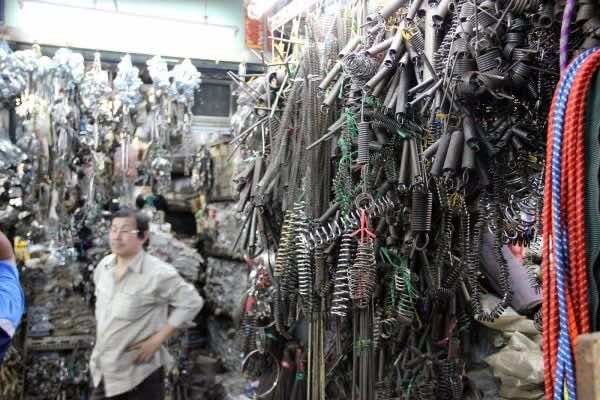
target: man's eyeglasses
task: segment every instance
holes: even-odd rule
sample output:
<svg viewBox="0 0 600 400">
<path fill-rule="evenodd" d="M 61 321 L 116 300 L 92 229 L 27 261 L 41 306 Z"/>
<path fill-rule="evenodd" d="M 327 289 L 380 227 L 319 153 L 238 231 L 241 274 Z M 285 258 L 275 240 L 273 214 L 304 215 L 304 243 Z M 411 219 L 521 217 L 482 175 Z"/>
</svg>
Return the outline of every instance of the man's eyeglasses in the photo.
<svg viewBox="0 0 600 400">
<path fill-rule="evenodd" d="M 110 231 L 110 233 L 115 235 L 122 234 L 137 234 L 141 231 L 135 229 L 133 230 L 129 230 L 125 229 L 121 230 L 122 229 L 111 228 Z"/>
</svg>

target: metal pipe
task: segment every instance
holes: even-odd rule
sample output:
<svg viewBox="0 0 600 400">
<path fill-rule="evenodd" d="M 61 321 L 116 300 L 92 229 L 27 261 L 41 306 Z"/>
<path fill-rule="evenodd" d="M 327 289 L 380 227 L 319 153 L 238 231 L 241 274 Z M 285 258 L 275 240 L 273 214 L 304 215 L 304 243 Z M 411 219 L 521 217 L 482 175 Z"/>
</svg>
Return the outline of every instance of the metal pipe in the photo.
<svg viewBox="0 0 600 400">
<path fill-rule="evenodd" d="M 451 138 L 450 134 L 446 133 L 440 138 L 440 142 L 438 146 L 433 164 L 431 170 L 431 175 L 436 176 L 442 176 L 442 170 L 450 142 Z"/>
<path fill-rule="evenodd" d="M 373 97 L 377 97 L 382 93 L 388 82 L 388 81 L 387 77 L 378 82 L 377 84 L 373 90 L 372 95 Z"/>
<path fill-rule="evenodd" d="M 422 1 L 423 0 L 413 0 L 410 6 L 406 16 L 406 19 L 410 21 L 413 20 L 417 13 L 421 5 Z"/>
<path fill-rule="evenodd" d="M 387 91 L 386 96 L 383 103 L 385 108 L 391 108 L 390 106 L 390 102 L 396 91 L 400 77 L 398 72 L 397 70 L 395 74 L 394 74 L 390 84 Z"/>
<path fill-rule="evenodd" d="M 365 85 L 363 90 L 367 93 L 371 91 L 372 87 L 373 88 L 390 73 L 392 72 L 392 68 L 386 68 L 385 66 L 381 66 L 379 70 Z"/>
<path fill-rule="evenodd" d="M 405 4 L 407 0 L 390 0 L 384 7 L 380 12 L 381 16 L 385 19 L 389 18 L 392 15 L 401 7 Z"/>
<path fill-rule="evenodd" d="M 338 58 L 341 59 L 352 52 L 359 43 L 360 43 L 362 39 L 363 38 L 359 35 L 352 37 L 344 47 L 338 54 Z"/>
<path fill-rule="evenodd" d="M 404 185 L 409 185 L 410 170 L 409 172 L 410 166 L 409 154 L 410 146 L 407 140 L 403 140 L 401 146 L 402 146 L 402 150 L 400 163 L 399 176 L 399 184 Z"/>
<path fill-rule="evenodd" d="M 333 67 L 328 73 L 322 81 L 318 88 L 321 90 L 326 90 L 331 84 L 335 78 L 342 70 L 343 64 L 339 61 L 337 61 L 335 65 Z"/>
<path fill-rule="evenodd" d="M 428 159 L 434 156 L 437 152 L 441 139 L 442 138 L 440 138 L 426 149 L 423 153 L 423 157 L 424 159 Z"/>
<path fill-rule="evenodd" d="M 427 5 L 425 16 L 425 26 L 424 37 L 425 35 L 424 51 L 425 57 L 429 60 L 433 59 L 435 53 L 439 45 L 438 42 L 437 31 L 434 25 L 433 16 L 433 10 Z M 423 79 L 426 80 L 434 76 L 427 67 L 423 72 Z"/>
<path fill-rule="evenodd" d="M 367 54 L 372 56 L 380 53 L 387 50 L 391 46 L 393 39 L 393 37 L 391 37 L 387 39 L 376 44 L 375 44 L 368 49 L 366 51 Z"/>
<path fill-rule="evenodd" d="M 458 170 L 458 169 L 462 155 L 464 143 L 464 135 L 462 130 L 455 130 L 451 135 L 451 139 L 449 144 L 448 149 L 444 162 L 443 171 L 454 171 Z"/>
<path fill-rule="evenodd" d="M 338 95 L 344 80 L 344 76 L 341 76 L 338 80 L 334 86 L 327 95 L 324 100 L 322 104 L 323 106 L 328 108 L 332 106 L 334 102 Z"/>
<path fill-rule="evenodd" d="M 397 116 L 405 114 L 407 110 L 408 88 L 409 75 L 408 70 L 408 66 L 406 65 L 401 68 L 400 73 L 400 77 L 398 85 L 396 91 L 396 104 L 395 115 Z"/>
<path fill-rule="evenodd" d="M 465 142 L 476 151 L 479 149 L 478 143 L 479 141 L 474 125 L 474 119 L 470 116 L 465 116 L 463 119 L 463 129 Z"/>
<path fill-rule="evenodd" d="M 434 78 L 430 78 L 426 80 L 408 90 L 407 94 L 410 96 L 414 95 L 414 94 L 418 93 L 426 88 L 434 82 Z"/>
<path fill-rule="evenodd" d="M 450 0 L 441 0 L 433 12 L 432 17 L 434 24 L 438 27 L 443 23 L 448 14 L 449 10 L 449 6 Z"/>
<path fill-rule="evenodd" d="M 389 68 L 392 68 L 396 62 L 401 56 L 405 49 L 403 37 L 404 27 L 404 20 L 400 25 L 391 43 L 384 60 L 383 65 Z"/>
<path fill-rule="evenodd" d="M 471 146 L 470 147 L 466 141 L 465 141 L 463 145 L 462 162 L 462 169 L 465 170 L 471 170 L 475 169 L 475 152 Z"/>
</svg>

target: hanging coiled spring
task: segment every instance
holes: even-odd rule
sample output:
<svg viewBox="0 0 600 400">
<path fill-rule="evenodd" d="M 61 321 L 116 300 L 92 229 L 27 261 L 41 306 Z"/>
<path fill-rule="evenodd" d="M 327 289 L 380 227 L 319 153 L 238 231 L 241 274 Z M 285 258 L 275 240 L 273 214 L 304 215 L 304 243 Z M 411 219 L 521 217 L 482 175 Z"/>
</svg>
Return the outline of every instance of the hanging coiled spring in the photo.
<svg viewBox="0 0 600 400">
<path fill-rule="evenodd" d="M 370 123 L 365 121 L 358 122 L 358 153 L 357 162 L 360 164 L 367 164 L 369 161 L 369 142 L 372 136 L 371 128 L 370 127 Z"/>
<path fill-rule="evenodd" d="M 435 391 L 435 387 L 433 383 L 430 381 L 424 381 L 419 384 L 417 389 L 418 395 L 419 400 L 435 400 L 437 399 Z"/>
<path fill-rule="evenodd" d="M 411 230 L 415 236 L 415 246 L 422 248 L 426 247 L 429 241 L 428 233 L 431 231 L 433 198 L 432 193 L 425 190 L 414 190 L 412 193 L 412 202 L 410 224 Z M 420 243 L 417 243 L 420 235 L 424 236 L 424 244 Z"/>
<path fill-rule="evenodd" d="M 436 365 L 438 380 L 438 398 L 445 400 L 459 400 L 463 398 L 462 367 L 459 365 L 460 361 L 456 359 L 447 359 L 436 363 Z"/>
<path fill-rule="evenodd" d="M 286 266 L 292 255 L 291 247 L 294 239 L 294 231 L 293 231 L 295 219 L 295 214 L 293 209 L 288 209 L 285 214 L 281 232 L 281 237 L 279 245 L 274 270 L 273 272 L 276 279 L 282 277 L 286 270 Z"/>
<path fill-rule="evenodd" d="M 469 275 L 471 280 L 472 294 L 472 303 L 475 319 L 482 321 L 493 321 L 499 317 L 508 305 L 512 295 L 511 288 L 512 286 L 508 266 L 502 254 L 502 249 L 503 243 L 501 229 L 494 229 L 495 237 L 493 248 L 494 256 L 498 265 L 500 265 L 499 283 L 502 293 L 500 301 L 489 311 L 484 311 L 481 302 L 481 290 L 477 279 L 478 271 L 480 247 L 471 252 L 469 271 Z M 474 229 L 474 238 L 473 243 L 481 243 L 482 237 L 482 229 L 484 225 L 484 220 L 489 217 L 498 224 L 499 220 L 498 205 L 492 205 L 490 210 L 491 216 L 484 215 L 482 206 L 479 217 Z"/>
<path fill-rule="evenodd" d="M 375 258 L 373 240 L 366 240 L 358 244 L 356 257 L 349 271 L 349 285 L 351 298 L 359 308 L 366 308 L 374 292 L 376 275 L 375 264 Z"/>
<path fill-rule="evenodd" d="M 395 318 L 388 318 L 380 321 L 380 327 L 379 331 L 382 339 L 388 339 L 398 334 L 400 327 L 400 322 Z"/>
<path fill-rule="evenodd" d="M 307 246 L 301 245 L 296 247 L 296 263 L 298 271 L 298 291 L 303 309 L 308 314 L 312 310 L 313 298 L 313 275 L 311 254 Z M 298 202 L 295 207 L 295 211 L 297 218 L 295 225 L 295 236 L 298 241 L 308 232 L 308 221 L 304 209 L 305 206 L 303 202 Z"/>
<path fill-rule="evenodd" d="M 284 315 L 283 314 L 281 294 L 277 290 L 272 297 L 273 305 L 273 316 L 275 324 L 276 329 L 278 333 L 287 339 L 289 339 L 292 337 L 287 333 L 287 329 L 285 325 Z"/>
<path fill-rule="evenodd" d="M 337 266 L 335 274 L 334 292 L 332 300 L 331 313 L 332 314 L 343 318 L 347 316 L 349 307 L 351 302 L 349 284 L 348 280 L 349 270 L 352 264 L 353 255 L 356 246 L 356 242 L 352 236 L 350 231 L 346 231 L 342 236 L 339 253 Z"/>
<path fill-rule="evenodd" d="M 381 311 L 379 308 L 375 313 L 374 318 L 373 316 L 372 337 L 372 342 L 373 350 L 376 351 L 380 348 L 380 342 L 382 337 L 381 334 L 381 326 L 382 318 Z"/>
<path fill-rule="evenodd" d="M 241 331 L 242 335 L 242 351 L 245 355 L 256 349 L 256 342 L 257 322 L 255 316 L 246 316 L 242 321 L 242 327 Z"/>
<path fill-rule="evenodd" d="M 394 282 L 396 293 L 399 297 L 396 310 L 396 314 L 400 322 L 404 324 L 408 324 L 412 323 L 415 313 L 415 306 L 414 302 L 415 294 L 412 284 L 410 271 L 406 265 L 406 261 L 398 266 L 394 276 Z"/>
<path fill-rule="evenodd" d="M 525 13 L 527 11 L 533 10 L 537 8 L 539 4 L 539 0 L 514 0 L 511 4 L 510 11 L 517 15 Z"/>
</svg>

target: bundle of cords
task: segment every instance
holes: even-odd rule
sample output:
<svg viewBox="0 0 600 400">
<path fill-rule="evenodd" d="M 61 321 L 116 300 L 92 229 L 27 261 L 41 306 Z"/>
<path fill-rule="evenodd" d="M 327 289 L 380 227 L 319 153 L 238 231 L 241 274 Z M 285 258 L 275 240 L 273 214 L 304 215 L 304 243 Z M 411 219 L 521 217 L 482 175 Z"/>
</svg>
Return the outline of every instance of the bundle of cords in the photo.
<svg viewBox="0 0 600 400">
<path fill-rule="evenodd" d="M 574 348 L 576 336 L 590 332 L 590 320 L 585 232 L 585 210 L 584 183 L 585 179 L 584 144 L 584 119 L 586 102 L 591 81 L 600 64 L 600 47 L 582 52 L 565 70 L 554 95 L 549 117 L 547 140 L 547 152 L 545 178 L 545 198 L 551 200 L 545 202 L 543 214 L 543 338 L 545 389 L 547 399 L 576 399 Z"/>
</svg>

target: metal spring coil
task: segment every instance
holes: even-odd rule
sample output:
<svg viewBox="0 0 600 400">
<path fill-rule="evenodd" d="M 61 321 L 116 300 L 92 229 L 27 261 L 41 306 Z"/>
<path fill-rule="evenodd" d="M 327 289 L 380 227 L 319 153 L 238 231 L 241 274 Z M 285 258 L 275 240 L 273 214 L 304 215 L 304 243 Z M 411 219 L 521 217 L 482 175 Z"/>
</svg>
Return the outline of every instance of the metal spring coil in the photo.
<svg viewBox="0 0 600 400">
<path fill-rule="evenodd" d="M 470 22 L 479 26 L 481 31 L 482 30 L 487 27 L 494 25 L 498 21 L 494 17 L 494 10 L 489 9 L 485 12 L 479 12 L 472 15 Z"/>
<path fill-rule="evenodd" d="M 496 239 L 493 246 L 494 256 L 499 266 L 500 264 L 499 285 L 503 295 L 500 300 L 491 311 L 484 311 L 480 301 L 481 297 L 480 289 L 476 278 L 479 261 L 479 248 L 475 256 L 474 254 L 469 262 L 473 263 L 471 267 L 470 275 L 475 276 L 475 280 L 472 284 L 473 292 L 472 298 L 474 315 L 477 320 L 493 322 L 500 316 L 508 305 L 512 296 L 511 287 L 512 287 L 509 270 L 505 260 L 502 254 L 502 241 L 500 229 L 495 229 L 495 233 Z M 476 230 L 480 230 L 483 225 L 483 220 L 487 217 L 484 213 L 480 213 L 479 219 L 476 225 Z M 499 218 L 497 210 L 497 206 L 492 207 L 493 212 L 492 219 L 498 222 Z M 479 240 L 483 239 L 480 232 L 478 232 Z"/>
<path fill-rule="evenodd" d="M 285 213 L 283 225 L 281 231 L 281 237 L 279 245 L 273 273 L 275 278 L 283 277 L 286 265 L 291 256 L 291 247 L 293 239 L 293 228 L 295 216 L 293 209 L 288 209 Z"/>
<path fill-rule="evenodd" d="M 460 10 L 459 17 L 461 22 L 467 21 L 471 18 L 472 18 L 475 13 L 476 7 L 474 2 L 464 2 Z"/>
<path fill-rule="evenodd" d="M 292 326 L 296 320 L 297 316 L 298 301 L 298 297 L 296 293 L 291 293 L 289 296 L 289 301 L 287 319 L 287 326 Z"/>
<path fill-rule="evenodd" d="M 452 45 L 450 53 L 450 57 L 455 56 L 466 56 L 464 55 L 470 54 L 469 51 L 469 44 L 467 40 L 461 37 L 460 37 L 456 39 L 455 39 Z"/>
<path fill-rule="evenodd" d="M 369 240 L 358 244 L 356 257 L 349 271 L 349 285 L 351 297 L 359 308 L 365 308 L 369 303 L 374 291 L 376 274 L 375 265 L 375 258 L 373 242 Z"/>
<path fill-rule="evenodd" d="M 394 151 L 392 147 L 385 147 L 383 152 L 384 154 L 384 167 L 386 175 L 387 180 L 391 182 L 397 181 L 398 177 L 397 165 L 394 159 Z"/>
<path fill-rule="evenodd" d="M 381 335 L 381 309 L 377 309 L 373 318 L 372 334 L 372 338 L 373 350 L 377 351 L 380 347 Z"/>
<path fill-rule="evenodd" d="M 336 315 L 343 318 L 347 316 L 350 303 L 351 302 L 349 284 L 348 278 L 349 270 L 352 264 L 352 259 L 356 242 L 352 236 L 350 231 L 346 231 L 342 237 L 335 276 L 334 291 L 332 299 L 331 314 Z"/>
<path fill-rule="evenodd" d="M 279 291 L 273 294 L 273 316 L 275 324 L 276 329 L 279 334 L 287 338 L 290 336 L 287 333 L 287 329 L 285 326 L 285 322 L 283 317 L 282 302 Z"/>
<path fill-rule="evenodd" d="M 419 28 L 414 28 L 416 29 L 411 30 L 412 35 L 410 39 L 410 42 L 417 53 L 420 53 L 424 51 L 425 47 L 425 42 L 423 34 Z"/>
<path fill-rule="evenodd" d="M 470 331 L 473 319 L 464 309 L 458 313 L 457 318 L 457 325 L 459 330 L 462 331 L 462 330 L 466 331 Z"/>
<path fill-rule="evenodd" d="M 447 400 L 458 400 L 462 399 L 463 391 L 462 377 L 459 371 L 460 369 L 458 363 L 460 361 L 447 359 L 440 362 L 436 365 L 438 374 L 438 394 L 440 399 Z"/>
<path fill-rule="evenodd" d="M 420 383 L 417 390 L 418 394 L 418 399 L 421 400 L 436 400 L 437 398 L 436 396 L 434 384 L 431 382 L 422 382 L 424 383 Z"/>
<path fill-rule="evenodd" d="M 534 318 L 534 325 L 536 329 L 540 332 L 542 332 L 542 326 L 543 328 L 542 321 L 543 316 L 542 314 L 542 310 L 541 308 L 535 313 Z"/>
<path fill-rule="evenodd" d="M 408 290 L 408 285 L 403 274 L 400 272 L 395 275 L 395 287 L 396 291 L 399 296 L 399 300 L 397 306 L 396 313 L 400 323 L 407 324 L 412 323 L 415 313 L 415 307 L 413 299 L 411 295 Z"/>
<path fill-rule="evenodd" d="M 360 220 L 360 210 L 354 209 L 348 213 L 338 218 L 332 222 L 329 222 L 311 231 L 301 234 L 301 239 L 310 249 L 314 249 L 318 245 L 324 245 L 332 242 L 341 236 L 347 230 L 354 230 L 359 226 Z M 375 218 L 397 207 L 389 193 L 374 201 L 372 209 L 367 210 L 367 215 L 371 218 Z"/>
<path fill-rule="evenodd" d="M 536 21 L 539 26 L 546 29 L 551 27 L 554 22 L 554 18 L 553 7 L 551 2 L 547 2 L 545 3 L 541 3 L 538 8 L 538 12 Z"/>
<path fill-rule="evenodd" d="M 498 68 L 501 62 L 501 56 L 499 48 L 495 48 L 482 55 L 478 55 L 476 59 L 477 65 L 480 72 L 488 72 L 494 70 Z"/>
<path fill-rule="evenodd" d="M 255 318 L 247 316 L 242 320 L 242 331 L 241 329 L 242 337 L 242 352 L 246 354 L 256 349 L 256 340 L 257 322 Z"/>
<path fill-rule="evenodd" d="M 515 48 L 511 53 L 511 58 L 516 61 L 530 61 L 534 59 L 534 53 L 531 52 L 529 48 Z"/>
<path fill-rule="evenodd" d="M 514 66 L 510 73 L 511 78 L 514 84 L 523 85 L 527 83 L 533 72 L 533 69 L 527 64 L 523 62 L 519 61 Z"/>
<path fill-rule="evenodd" d="M 412 192 L 412 201 L 410 225 L 413 232 L 431 232 L 433 196 L 431 192 L 416 190 Z"/>
<path fill-rule="evenodd" d="M 376 400 L 391 400 L 393 396 L 393 389 L 392 384 L 390 380 L 385 380 L 383 381 L 378 381 L 376 384 Z"/>
<path fill-rule="evenodd" d="M 380 321 L 380 326 L 379 330 L 382 339 L 388 339 L 396 335 L 399 331 L 400 326 L 400 322 L 395 318 L 387 318 L 387 319 Z"/>
<path fill-rule="evenodd" d="M 372 126 L 378 126 L 382 127 L 386 129 L 391 133 L 395 135 L 399 131 L 403 131 L 403 126 L 399 122 L 392 118 L 378 111 L 368 110 L 364 110 L 364 116 L 371 119 Z"/>
<path fill-rule="evenodd" d="M 285 272 L 281 281 L 280 290 L 283 297 L 288 296 L 293 294 L 297 291 L 298 287 L 298 273 L 297 266 L 295 260 L 296 254 L 294 250 L 294 253 L 290 255 L 290 261 L 287 265 Z"/>
<path fill-rule="evenodd" d="M 375 73 L 377 69 L 377 64 L 375 60 L 365 53 L 360 53 L 354 52 L 347 55 L 343 60 L 344 70 L 356 86 L 362 88 L 365 84 Z"/>
<path fill-rule="evenodd" d="M 514 18 L 511 20 L 511 24 L 510 31 L 523 31 L 528 30 L 529 26 L 529 25 L 526 19 L 522 18 Z"/>
<path fill-rule="evenodd" d="M 456 32 L 460 23 L 459 13 L 453 13 L 452 21 L 448 30 L 434 55 L 432 62 L 435 70 L 438 75 L 442 75 L 446 67 L 446 62 L 448 58 L 452 43 L 454 41 Z M 464 5 L 468 3 L 463 0 L 456 6 L 464 7 Z"/>
<path fill-rule="evenodd" d="M 510 9 L 514 14 L 522 14 L 526 12 L 527 11 L 532 10 L 538 7 L 539 1 L 537 0 L 514 0 Z"/>
<path fill-rule="evenodd" d="M 309 313 L 312 309 L 313 297 L 313 281 L 311 259 L 311 254 L 307 246 L 301 245 L 296 246 L 296 263 L 298 271 L 298 292 L 301 297 L 301 303 L 305 312 Z M 295 208 L 298 217 L 295 226 L 295 235 L 298 241 L 308 232 L 308 221 L 304 209 L 304 202 L 298 202 Z"/>
<path fill-rule="evenodd" d="M 455 294 L 455 290 L 450 288 L 442 287 L 438 288 L 434 288 L 430 289 L 429 294 L 430 298 L 432 299 L 433 303 L 439 306 L 442 306 L 447 304 L 451 301 Z"/>
<path fill-rule="evenodd" d="M 369 143 L 372 133 L 370 127 L 370 123 L 365 121 L 360 121 L 358 124 L 358 153 L 357 162 L 360 164 L 367 164 L 369 161 Z"/>
<path fill-rule="evenodd" d="M 507 32 L 504 39 L 505 43 L 513 43 L 519 45 L 524 44 L 526 37 L 526 36 L 525 32 L 517 31 L 510 31 L 508 32 Z"/>
</svg>

